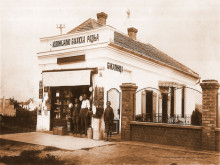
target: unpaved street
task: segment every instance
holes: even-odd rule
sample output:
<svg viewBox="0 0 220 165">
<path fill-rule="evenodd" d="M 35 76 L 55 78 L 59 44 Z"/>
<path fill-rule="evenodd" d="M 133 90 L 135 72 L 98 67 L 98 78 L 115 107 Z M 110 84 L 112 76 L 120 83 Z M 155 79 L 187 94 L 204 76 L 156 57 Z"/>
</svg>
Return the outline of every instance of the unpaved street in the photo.
<svg viewBox="0 0 220 165">
<path fill-rule="evenodd" d="M 77 150 L 65 150 L 57 148 L 30 144 L 10 141 L 1 139 L 0 162 L 6 164 L 5 160 L 7 159 L 8 163 L 13 164 L 24 164 L 28 163 L 35 164 L 96 164 L 173 164 L 219 164 L 219 156 L 217 152 L 202 152 L 190 150 L 180 149 L 173 147 L 167 147 L 156 145 L 147 145 L 143 143 L 129 142 L 116 142 L 102 146 L 91 148 L 84 148 Z M 31 160 L 28 159 L 29 156 Z"/>
</svg>

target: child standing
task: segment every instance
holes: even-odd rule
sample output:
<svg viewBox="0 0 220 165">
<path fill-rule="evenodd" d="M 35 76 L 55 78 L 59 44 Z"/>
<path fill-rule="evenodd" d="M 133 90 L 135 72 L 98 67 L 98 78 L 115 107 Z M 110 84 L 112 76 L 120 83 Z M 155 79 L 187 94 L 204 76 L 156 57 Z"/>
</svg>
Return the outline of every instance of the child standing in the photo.
<svg viewBox="0 0 220 165">
<path fill-rule="evenodd" d="M 112 129 L 114 117 L 114 113 L 112 108 L 110 107 L 111 103 L 110 101 L 107 101 L 107 108 L 105 110 L 104 114 L 105 130 L 107 134 L 107 136 L 106 141 L 108 141 L 108 139 L 111 143 Z M 110 135 L 110 139 L 108 138 Z"/>
</svg>

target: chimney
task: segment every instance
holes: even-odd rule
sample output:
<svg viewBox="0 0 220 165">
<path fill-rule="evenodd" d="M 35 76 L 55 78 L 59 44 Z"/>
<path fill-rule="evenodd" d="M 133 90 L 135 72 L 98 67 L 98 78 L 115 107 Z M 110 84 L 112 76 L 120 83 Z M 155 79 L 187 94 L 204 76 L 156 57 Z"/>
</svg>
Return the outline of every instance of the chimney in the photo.
<svg viewBox="0 0 220 165">
<path fill-rule="evenodd" d="M 98 23 L 103 24 L 101 25 L 106 25 L 106 20 L 108 16 L 106 13 L 102 12 L 101 13 L 97 13 L 97 19 Z"/>
<path fill-rule="evenodd" d="M 128 34 L 131 39 L 136 40 L 136 35 L 138 31 L 136 28 L 132 27 L 127 29 L 128 30 Z"/>
</svg>

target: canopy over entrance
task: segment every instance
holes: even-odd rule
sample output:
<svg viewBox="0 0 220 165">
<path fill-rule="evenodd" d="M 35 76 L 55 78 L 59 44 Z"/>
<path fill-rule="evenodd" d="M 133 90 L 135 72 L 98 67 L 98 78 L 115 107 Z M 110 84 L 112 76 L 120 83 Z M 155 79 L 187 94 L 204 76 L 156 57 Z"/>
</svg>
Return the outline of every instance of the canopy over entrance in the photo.
<svg viewBox="0 0 220 165">
<path fill-rule="evenodd" d="M 77 86 L 86 85 L 90 85 L 90 80 L 91 70 L 79 70 L 75 71 L 61 71 L 45 72 L 41 73 L 43 74 L 43 85 L 46 86 Z"/>
</svg>

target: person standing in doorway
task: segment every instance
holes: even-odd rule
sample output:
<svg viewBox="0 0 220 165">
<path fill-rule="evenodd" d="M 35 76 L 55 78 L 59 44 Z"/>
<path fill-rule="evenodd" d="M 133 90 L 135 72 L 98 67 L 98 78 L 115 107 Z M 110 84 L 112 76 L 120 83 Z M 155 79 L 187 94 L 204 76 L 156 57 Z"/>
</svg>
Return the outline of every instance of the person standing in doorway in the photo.
<svg viewBox="0 0 220 165">
<path fill-rule="evenodd" d="M 111 140 L 112 134 L 112 130 L 114 117 L 114 113 L 112 108 L 110 107 L 111 103 L 110 101 L 107 101 L 107 108 L 105 109 L 104 116 L 105 127 L 105 131 L 107 134 L 106 141 L 110 141 L 111 142 L 112 138 Z M 110 135 L 110 139 L 109 137 Z"/>
<path fill-rule="evenodd" d="M 67 105 L 68 105 L 66 113 L 67 113 L 66 115 L 67 121 L 68 119 L 67 124 L 67 131 L 70 132 L 71 132 L 72 128 L 72 119 L 73 105 L 70 99 L 67 101 Z"/>
<path fill-rule="evenodd" d="M 83 100 L 81 106 L 80 114 L 81 124 L 81 135 L 83 132 L 85 132 L 85 135 L 87 135 L 87 131 L 88 121 L 87 119 L 88 109 L 90 109 L 90 103 L 88 99 L 87 98 L 86 94 L 83 95 Z M 83 124 L 84 126 L 84 131 L 83 130 Z"/>
<path fill-rule="evenodd" d="M 79 131 L 79 117 L 80 107 L 78 99 L 76 97 L 75 101 L 75 105 L 74 103 L 72 117 L 74 128 L 74 132 L 76 135 Z"/>
</svg>

